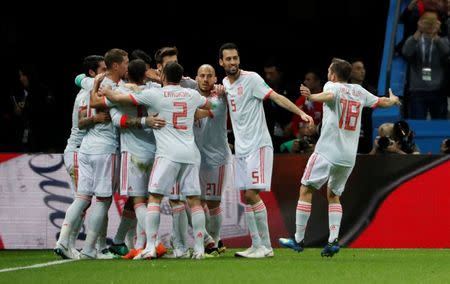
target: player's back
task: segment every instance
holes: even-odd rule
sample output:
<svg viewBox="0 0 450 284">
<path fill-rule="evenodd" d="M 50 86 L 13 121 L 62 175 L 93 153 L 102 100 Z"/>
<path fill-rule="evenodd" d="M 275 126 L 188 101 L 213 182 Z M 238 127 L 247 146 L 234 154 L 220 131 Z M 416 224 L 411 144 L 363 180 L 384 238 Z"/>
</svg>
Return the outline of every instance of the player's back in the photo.
<svg viewBox="0 0 450 284">
<path fill-rule="evenodd" d="M 321 134 L 316 146 L 315 151 L 322 155 L 332 163 L 344 166 L 353 166 L 355 161 L 360 132 L 361 120 L 361 112 L 364 106 L 374 106 L 379 99 L 367 91 L 359 85 L 355 84 L 338 83 L 328 82 L 324 87 L 324 92 L 332 92 L 334 96 L 333 100 L 324 103 L 323 110 L 323 116 Z"/>
<path fill-rule="evenodd" d="M 170 85 L 158 90 L 154 89 L 152 91 L 160 94 L 153 94 L 154 98 L 151 101 L 151 107 L 150 111 L 159 113 L 158 116 L 164 118 L 167 122 L 166 126 L 158 130 L 154 131 L 157 145 L 156 157 L 164 157 L 175 162 L 194 164 L 200 164 L 200 156 L 199 151 L 195 143 L 193 131 L 194 116 L 196 109 L 206 103 L 206 98 L 202 97 L 197 91 L 191 89 L 183 88 L 178 85 Z"/>
</svg>

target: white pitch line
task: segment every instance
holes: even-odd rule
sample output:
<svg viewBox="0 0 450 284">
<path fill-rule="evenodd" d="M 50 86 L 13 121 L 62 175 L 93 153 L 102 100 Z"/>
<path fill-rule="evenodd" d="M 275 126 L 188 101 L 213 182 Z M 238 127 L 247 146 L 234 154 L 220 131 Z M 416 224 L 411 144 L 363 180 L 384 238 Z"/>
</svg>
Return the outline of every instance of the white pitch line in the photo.
<svg viewBox="0 0 450 284">
<path fill-rule="evenodd" d="M 31 269 L 45 267 L 55 265 L 62 264 L 78 260 L 76 259 L 70 259 L 66 260 L 61 260 L 44 263 L 36 264 L 28 266 L 18 267 L 9 268 L 3 269 L 0 270 L 0 273 L 5 272 L 15 271 L 20 270 Z"/>
</svg>

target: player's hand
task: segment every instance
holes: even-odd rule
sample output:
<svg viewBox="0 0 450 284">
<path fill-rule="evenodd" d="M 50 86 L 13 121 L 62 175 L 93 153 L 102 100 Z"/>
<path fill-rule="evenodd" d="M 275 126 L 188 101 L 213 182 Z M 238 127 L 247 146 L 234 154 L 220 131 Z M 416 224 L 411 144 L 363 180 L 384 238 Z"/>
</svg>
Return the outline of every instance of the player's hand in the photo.
<svg viewBox="0 0 450 284">
<path fill-rule="evenodd" d="M 166 126 L 166 122 L 163 118 L 157 117 L 158 113 L 157 114 L 151 115 L 149 115 L 146 119 L 146 124 L 150 127 L 154 129 L 160 129 Z"/>
<path fill-rule="evenodd" d="M 147 69 L 145 73 L 146 78 L 147 78 L 152 81 L 159 83 L 161 83 L 161 78 L 159 70 L 150 68 L 151 69 Z"/>
<path fill-rule="evenodd" d="M 106 75 L 106 73 L 100 73 L 96 75 L 94 79 L 95 84 L 96 83 L 98 83 L 102 82 Z"/>
<path fill-rule="evenodd" d="M 310 95 L 311 97 L 311 93 L 308 87 L 307 87 L 302 84 L 301 83 L 300 89 L 300 93 L 301 95 L 307 97 L 307 99 Z"/>
<path fill-rule="evenodd" d="M 103 123 L 111 121 L 111 118 L 109 113 L 105 112 L 100 112 L 96 114 L 95 114 L 94 118 L 94 122 L 97 123 Z"/>
<path fill-rule="evenodd" d="M 220 96 L 218 97 L 225 95 L 225 87 L 223 85 L 219 84 L 215 84 L 214 87 L 213 91 L 218 95 L 216 96 Z"/>
<path fill-rule="evenodd" d="M 102 86 L 99 90 L 98 92 L 99 96 L 104 96 L 108 98 L 112 96 L 113 92 L 111 86 Z"/>
<path fill-rule="evenodd" d="M 401 105 L 401 103 L 398 97 L 394 95 L 391 88 L 389 88 L 389 99 L 394 102 L 395 105 Z"/>
<path fill-rule="evenodd" d="M 312 117 L 303 112 L 300 116 L 301 117 L 303 121 L 307 121 L 311 127 L 312 126 L 314 125 L 314 121 Z"/>
</svg>

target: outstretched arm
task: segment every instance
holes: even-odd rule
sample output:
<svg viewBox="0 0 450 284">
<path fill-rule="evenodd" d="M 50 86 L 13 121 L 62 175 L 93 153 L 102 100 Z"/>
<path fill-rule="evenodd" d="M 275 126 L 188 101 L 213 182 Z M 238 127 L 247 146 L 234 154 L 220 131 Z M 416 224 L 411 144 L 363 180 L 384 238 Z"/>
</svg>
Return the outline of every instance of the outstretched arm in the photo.
<svg viewBox="0 0 450 284">
<path fill-rule="evenodd" d="M 311 93 L 308 87 L 307 87 L 302 84 L 300 88 L 301 95 L 305 96 L 308 100 L 315 102 L 325 102 L 332 101 L 334 98 L 334 94 L 331 92 L 324 92 L 313 94 L 311 94 Z"/>
<path fill-rule="evenodd" d="M 135 99 L 131 94 L 127 95 L 119 92 L 114 91 L 109 87 L 104 87 L 106 88 L 101 88 L 99 91 L 100 96 L 104 96 L 105 97 L 112 102 L 112 103 L 121 105 L 130 106 L 137 105 L 137 103 Z"/>
<path fill-rule="evenodd" d="M 394 95 L 391 89 L 389 87 L 389 97 L 383 97 L 379 98 L 377 106 L 383 108 L 392 107 L 390 106 L 397 105 L 401 105 L 401 103 L 398 97 Z"/>
<path fill-rule="evenodd" d="M 276 103 L 278 105 L 301 117 L 302 120 L 309 122 L 310 126 L 314 124 L 314 122 L 313 118 L 305 113 L 300 109 L 297 106 L 284 96 L 279 94 L 274 91 L 273 90 L 270 94 L 270 99 Z"/>
</svg>

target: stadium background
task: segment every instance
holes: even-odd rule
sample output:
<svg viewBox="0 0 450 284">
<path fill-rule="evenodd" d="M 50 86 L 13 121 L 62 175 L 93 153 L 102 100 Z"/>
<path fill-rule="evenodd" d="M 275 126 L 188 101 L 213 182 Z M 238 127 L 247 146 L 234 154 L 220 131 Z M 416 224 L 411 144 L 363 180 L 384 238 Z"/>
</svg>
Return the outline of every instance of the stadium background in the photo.
<svg viewBox="0 0 450 284">
<path fill-rule="evenodd" d="M 70 115 L 76 91 L 73 81 L 74 76 L 80 72 L 82 60 L 88 54 L 104 54 L 108 49 L 116 47 L 131 51 L 137 47 L 153 55 L 159 47 L 173 45 L 178 46 L 180 63 L 185 67 L 186 75 L 195 76 L 196 68 L 203 63 L 210 63 L 218 67 L 218 50 L 221 44 L 230 41 L 236 42 L 241 50 L 241 68 L 262 73 L 264 61 L 270 56 L 277 56 L 284 68 L 289 81 L 298 84 L 303 81 L 304 73 L 310 68 L 316 68 L 322 72 L 322 77 L 326 78 L 326 71 L 331 58 L 336 56 L 348 59 L 361 58 L 366 62 L 367 79 L 373 86 L 377 83 L 383 45 L 388 1 L 363 1 L 353 0 L 331 1 L 327 0 L 305 1 L 285 1 L 257 2 L 240 3 L 219 1 L 200 2 L 190 1 L 127 3 L 114 7 L 97 3 L 80 3 L 66 6 L 43 3 L 31 3 L 15 9 L 3 9 L 0 16 L 2 45 L 6 50 L 4 70 L 8 88 L 18 79 L 15 67 L 18 63 L 34 63 L 38 65 L 41 79 L 53 90 L 58 108 L 54 126 L 54 142 L 57 150 L 62 152 L 70 130 Z M 218 69 L 219 80 L 223 79 L 223 70 Z"/>
</svg>

